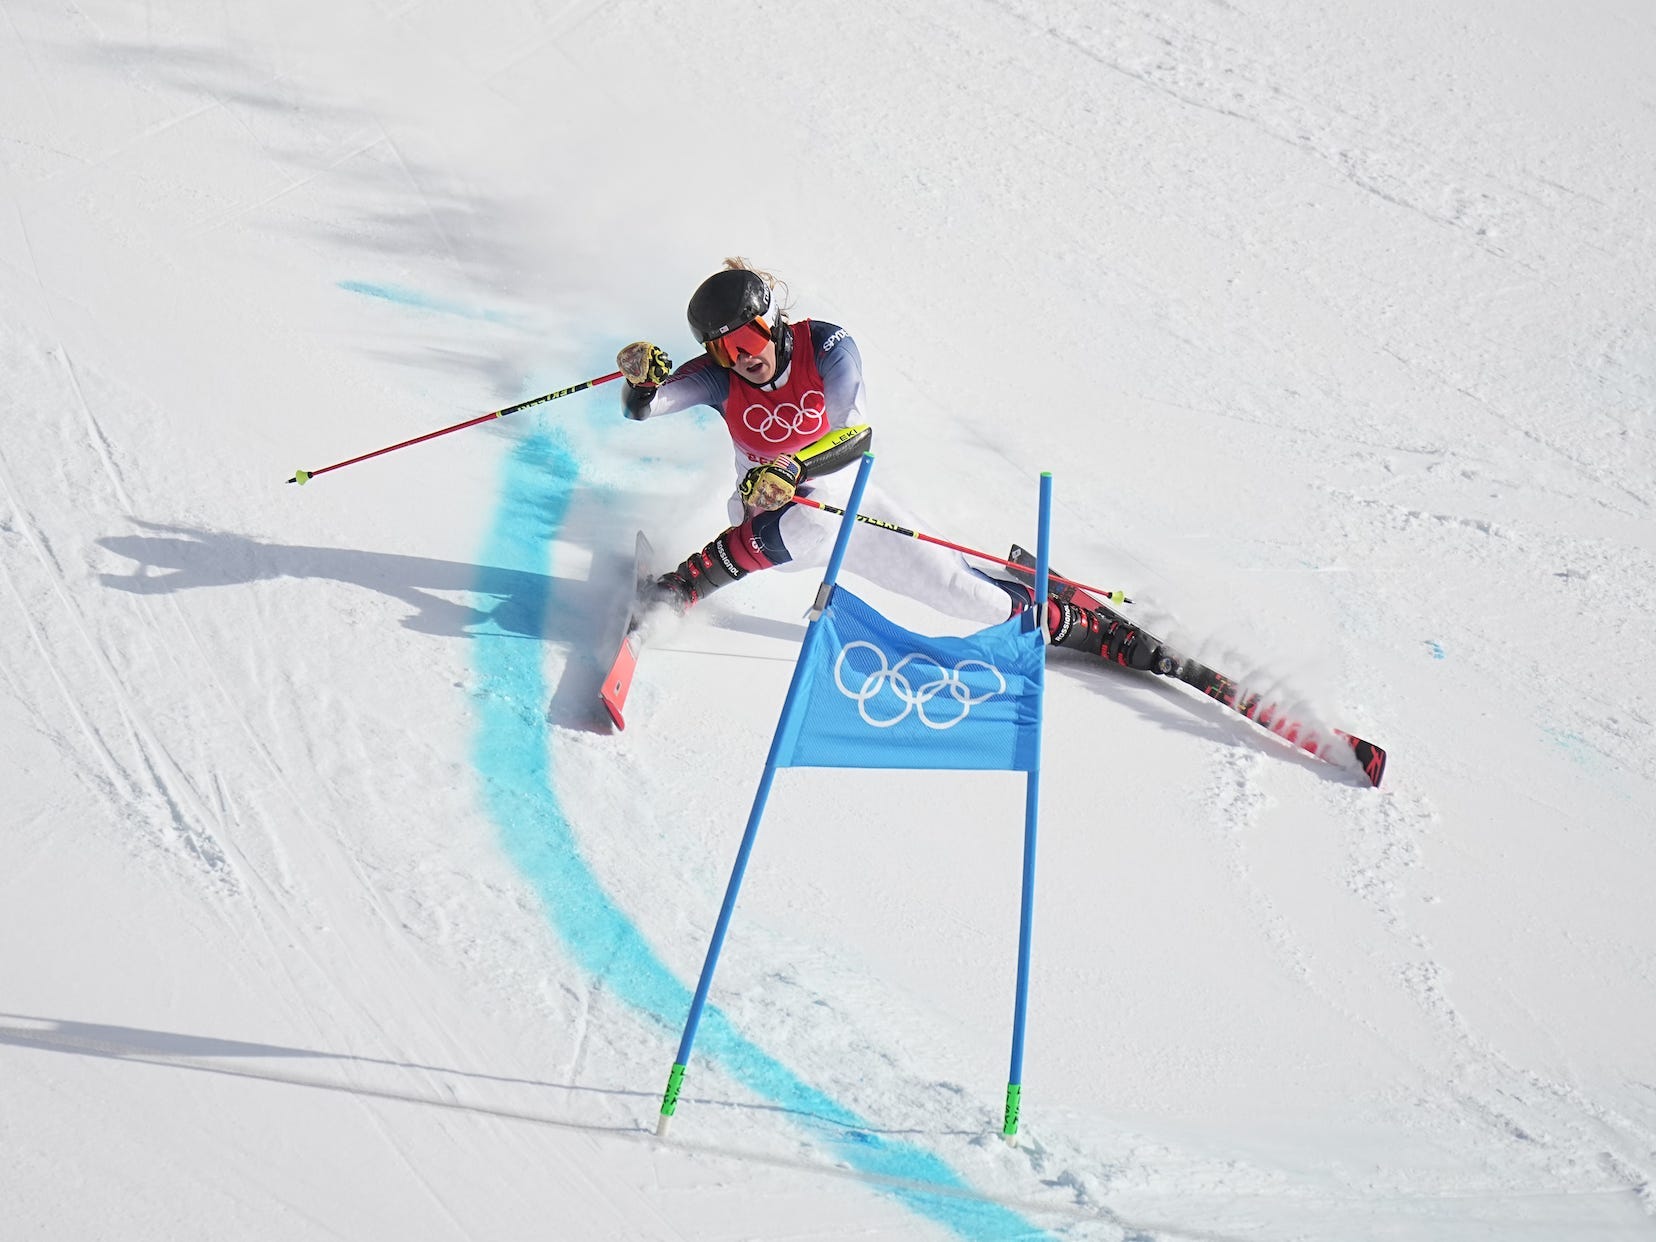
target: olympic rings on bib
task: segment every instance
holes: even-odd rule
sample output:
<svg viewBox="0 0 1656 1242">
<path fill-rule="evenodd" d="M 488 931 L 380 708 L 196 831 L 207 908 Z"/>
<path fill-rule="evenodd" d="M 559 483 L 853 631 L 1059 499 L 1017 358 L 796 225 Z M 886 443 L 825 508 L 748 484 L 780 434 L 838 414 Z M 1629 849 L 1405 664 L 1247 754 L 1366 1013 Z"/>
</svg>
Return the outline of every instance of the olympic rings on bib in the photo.
<svg viewBox="0 0 1656 1242">
<path fill-rule="evenodd" d="M 828 431 L 828 420 L 822 404 L 823 394 L 814 391 L 804 394 L 801 404 L 786 402 L 770 407 L 756 403 L 746 407 L 742 417 L 743 425 L 768 443 L 781 444 L 802 436 L 819 437 Z M 816 404 L 810 402 L 814 396 Z"/>
</svg>

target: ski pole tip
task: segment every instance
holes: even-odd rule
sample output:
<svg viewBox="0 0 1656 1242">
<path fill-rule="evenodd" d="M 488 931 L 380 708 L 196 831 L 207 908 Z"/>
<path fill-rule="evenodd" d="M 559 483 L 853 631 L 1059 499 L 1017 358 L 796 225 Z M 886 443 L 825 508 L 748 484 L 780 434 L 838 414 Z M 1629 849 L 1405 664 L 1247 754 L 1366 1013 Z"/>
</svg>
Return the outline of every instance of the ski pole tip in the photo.
<svg viewBox="0 0 1656 1242">
<path fill-rule="evenodd" d="M 311 473 L 301 469 L 296 471 L 294 476 L 286 482 L 296 483 L 302 486 L 311 478 Z"/>
</svg>

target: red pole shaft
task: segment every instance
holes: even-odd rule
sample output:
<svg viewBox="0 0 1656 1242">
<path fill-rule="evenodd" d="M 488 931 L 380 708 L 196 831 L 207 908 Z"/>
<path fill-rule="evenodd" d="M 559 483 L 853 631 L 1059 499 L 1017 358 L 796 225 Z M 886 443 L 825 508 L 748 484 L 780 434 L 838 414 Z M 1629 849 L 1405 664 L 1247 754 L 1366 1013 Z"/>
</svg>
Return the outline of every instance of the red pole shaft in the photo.
<svg viewBox="0 0 1656 1242">
<path fill-rule="evenodd" d="M 872 516 L 858 513 L 856 520 L 896 534 L 913 538 L 1020 571 L 1028 570 L 1028 566 L 1021 566 L 1007 559 L 924 533 L 908 529 Z M 1049 580 L 1069 585 L 1098 597 L 1120 603 L 1132 602 L 1124 594 L 1095 587 L 1069 579 L 1049 571 Z M 835 515 L 844 516 L 844 510 L 796 493 L 792 501 Z"/>
<path fill-rule="evenodd" d="M 287 482 L 302 484 L 312 478 L 354 464 L 479 424 L 488 420 L 500 418 L 543 403 L 621 378 L 622 372 L 617 371 L 486 414 L 312 471 L 299 471 Z"/>
</svg>

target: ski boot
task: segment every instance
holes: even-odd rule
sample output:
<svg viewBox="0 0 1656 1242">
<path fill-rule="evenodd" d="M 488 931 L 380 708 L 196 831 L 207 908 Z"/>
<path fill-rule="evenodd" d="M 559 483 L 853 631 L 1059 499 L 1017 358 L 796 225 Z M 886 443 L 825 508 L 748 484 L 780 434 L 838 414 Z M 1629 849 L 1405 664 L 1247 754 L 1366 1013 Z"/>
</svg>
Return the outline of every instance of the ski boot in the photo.
<svg viewBox="0 0 1656 1242">
<path fill-rule="evenodd" d="M 1051 645 L 1080 651 L 1132 669 L 1166 675 L 1177 672 L 1179 658 L 1152 635 L 1140 629 L 1105 604 L 1069 583 L 1054 581 L 1049 570 L 1046 626 Z M 1034 603 L 1033 558 L 1015 544 L 1009 559 L 1020 563 L 1012 567 L 1021 580 L 1011 583 L 991 578 L 1014 596 L 1014 616 Z"/>
<path fill-rule="evenodd" d="M 730 528 L 683 561 L 675 570 L 661 575 L 654 584 L 655 601 L 666 605 L 681 614 L 714 591 L 740 579 L 756 569 L 767 567 L 771 562 L 757 554 L 748 554 L 740 541 L 741 528 Z"/>
</svg>

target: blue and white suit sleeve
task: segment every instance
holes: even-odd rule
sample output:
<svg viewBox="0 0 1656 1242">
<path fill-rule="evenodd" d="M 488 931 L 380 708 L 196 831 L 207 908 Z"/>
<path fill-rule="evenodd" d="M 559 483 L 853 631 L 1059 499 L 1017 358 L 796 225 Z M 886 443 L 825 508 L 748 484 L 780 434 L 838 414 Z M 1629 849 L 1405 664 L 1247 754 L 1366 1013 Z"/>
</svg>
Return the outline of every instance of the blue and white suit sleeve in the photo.
<svg viewBox="0 0 1656 1242">
<path fill-rule="evenodd" d="M 699 405 L 708 405 L 721 410 L 728 393 L 729 375 L 704 354 L 680 366 L 655 389 L 639 388 L 624 381 L 623 406 L 627 418 L 640 421 Z"/>
<path fill-rule="evenodd" d="M 831 430 L 864 423 L 867 419 L 867 402 L 860 351 L 847 330 L 832 324 L 812 321 L 812 343 L 818 368 L 823 384 L 825 408 Z"/>
</svg>

